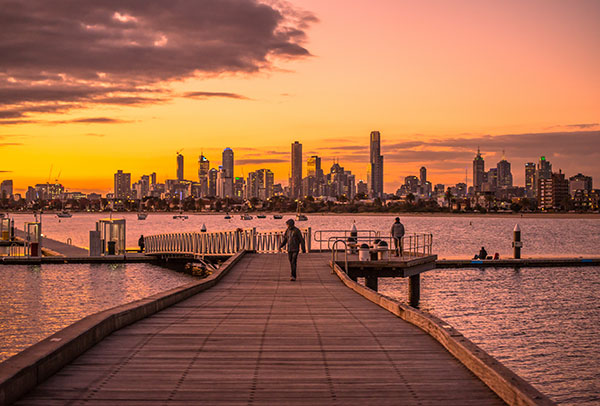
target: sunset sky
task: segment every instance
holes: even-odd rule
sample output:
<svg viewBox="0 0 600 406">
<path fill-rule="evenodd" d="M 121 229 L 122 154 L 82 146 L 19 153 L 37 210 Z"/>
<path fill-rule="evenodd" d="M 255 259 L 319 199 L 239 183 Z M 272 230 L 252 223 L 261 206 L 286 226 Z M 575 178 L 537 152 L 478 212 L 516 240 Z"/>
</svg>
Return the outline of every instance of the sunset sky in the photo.
<svg viewBox="0 0 600 406">
<path fill-rule="evenodd" d="M 230 146 L 235 152 L 236 177 L 265 166 L 275 172 L 276 182 L 287 184 L 291 143 L 297 140 L 304 145 L 304 156 L 320 154 L 327 173 L 333 159 L 366 181 L 369 131 L 381 131 L 386 193 L 393 193 L 408 175 L 416 175 L 424 164 L 433 183 L 453 184 L 464 180 L 466 167 L 471 185 L 472 160 L 479 145 L 489 169 L 504 155 L 511 163 L 516 185 L 524 184 L 524 163 L 545 155 L 555 170 L 562 169 L 569 177 L 579 172 L 593 176 L 597 188 L 600 181 L 600 0 L 409 1 L 393 0 L 296 0 L 292 1 L 218 0 L 158 1 L 0 0 L 0 179 L 13 179 L 17 193 L 31 185 L 57 179 L 71 191 L 112 191 L 113 174 L 119 169 L 132 173 L 132 182 L 144 174 L 157 172 L 159 181 L 175 177 L 175 152 L 183 148 L 186 179 L 197 180 L 197 158 L 202 150 L 214 166 L 220 165 L 222 149 Z"/>
</svg>

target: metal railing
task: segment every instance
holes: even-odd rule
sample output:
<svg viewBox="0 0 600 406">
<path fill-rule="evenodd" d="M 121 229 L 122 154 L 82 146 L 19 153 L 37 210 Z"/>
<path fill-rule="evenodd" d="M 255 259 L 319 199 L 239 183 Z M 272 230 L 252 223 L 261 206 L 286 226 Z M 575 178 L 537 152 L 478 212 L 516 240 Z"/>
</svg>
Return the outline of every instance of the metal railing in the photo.
<svg viewBox="0 0 600 406">
<path fill-rule="evenodd" d="M 319 243 L 319 251 L 323 251 L 323 244 L 327 242 L 327 250 L 332 250 L 332 241 L 341 240 L 347 241 L 348 238 L 354 238 L 351 230 L 343 230 L 339 229 L 337 230 L 316 230 L 314 233 L 314 241 Z M 356 230 L 356 235 L 361 241 L 369 243 L 374 240 L 380 237 L 380 232 L 375 230 Z"/>
<path fill-rule="evenodd" d="M 171 233 L 144 237 L 145 249 L 146 254 L 157 255 L 167 255 L 171 254 L 197 256 L 210 255 L 232 255 L 243 250 L 255 251 L 261 253 L 273 253 L 278 252 L 285 231 L 264 231 L 260 232 L 255 229 L 224 231 L 207 233 L 203 232 Z M 307 250 L 310 250 L 311 228 L 301 230 L 307 246 Z"/>
</svg>

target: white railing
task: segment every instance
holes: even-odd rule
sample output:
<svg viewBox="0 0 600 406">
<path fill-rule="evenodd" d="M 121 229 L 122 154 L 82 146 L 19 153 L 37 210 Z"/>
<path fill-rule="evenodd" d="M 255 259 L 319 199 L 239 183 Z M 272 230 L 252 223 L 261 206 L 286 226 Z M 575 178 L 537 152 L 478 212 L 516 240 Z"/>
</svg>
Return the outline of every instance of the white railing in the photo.
<svg viewBox="0 0 600 406">
<path fill-rule="evenodd" d="M 232 231 L 225 231 L 208 233 L 204 232 L 170 233 L 144 237 L 145 249 L 146 254 L 157 255 L 167 255 L 171 254 L 197 256 L 210 255 L 232 255 L 243 250 L 255 251 L 261 253 L 273 253 L 278 251 L 283 238 L 284 231 L 273 231 L 259 232 L 255 229 L 238 230 Z M 310 248 L 311 229 L 301 230 L 309 251 Z"/>
<path fill-rule="evenodd" d="M 331 250 L 334 241 L 341 240 L 349 241 L 348 239 L 357 237 L 363 242 L 369 243 L 374 240 L 380 237 L 381 232 L 374 230 L 357 230 L 355 235 L 352 230 L 344 229 L 339 229 L 337 230 L 316 230 L 314 233 L 314 241 L 319 243 L 319 251 L 324 250 L 324 244 L 326 243 L 326 249 Z"/>
</svg>

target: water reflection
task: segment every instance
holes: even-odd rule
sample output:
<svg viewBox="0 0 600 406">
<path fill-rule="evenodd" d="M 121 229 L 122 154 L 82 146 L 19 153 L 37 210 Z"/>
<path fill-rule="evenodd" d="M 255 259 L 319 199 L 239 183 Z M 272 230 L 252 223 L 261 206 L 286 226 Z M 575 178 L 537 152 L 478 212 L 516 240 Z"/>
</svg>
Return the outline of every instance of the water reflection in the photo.
<svg viewBox="0 0 600 406">
<path fill-rule="evenodd" d="M 35 343 L 61 329 L 86 316 L 117 305 L 130 302 L 193 281 L 192 277 L 149 264 L 125 264 L 58 265 L 44 264 L 46 265 L 18 266 L 3 265 L 0 274 L 0 361 Z"/>
</svg>

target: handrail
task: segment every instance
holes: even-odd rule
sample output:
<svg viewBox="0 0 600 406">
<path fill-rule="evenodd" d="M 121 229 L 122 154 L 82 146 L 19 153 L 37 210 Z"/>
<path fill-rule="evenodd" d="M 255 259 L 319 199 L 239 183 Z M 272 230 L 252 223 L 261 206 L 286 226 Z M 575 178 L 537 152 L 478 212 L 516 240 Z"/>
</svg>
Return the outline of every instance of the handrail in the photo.
<svg viewBox="0 0 600 406">
<path fill-rule="evenodd" d="M 336 234 L 335 238 L 343 239 L 350 238 L 354 238 L 361 235 L 366 233 L 368 237 L 371 237 L 371 239 L 379 238 L 380 232 L 375 230 L 365 229 L 367 230 L 356 230 L 356 236 L 353 235 L 353 230 L 343 229 L 333 229 L 329 230 L 316 230 L 314 233 L 314 241 L 319 243 L 319 251 L 322 251 L 322 243 L 328 242 L 328 246 L 327 249 L 330 249 L 329 240 L 333 237 L 329 236 L 325 239 L 322 234 L 341 233 L 343 234 Z"/>
<path fill-rule="evenodd" d="M 332 250 L 332 263 L 335 264 L 337 259 L 337 252 L 335 248 L 338 242 L 340 242 L 344 244 L 345 262 L 345 271 L 347 275 L 348 273 L 348 252 L 347 245 L 346 241 L 342 239 L 339 239 L 334 242 Z M 332 264 L 332 269 L 334 268 Z"/>
<path fill-rule="evenodd" d="M 405 235 L 402 239 L 402 245 L 401 256 L 416 257 L 431 255 L 432 251 L 433 234 L 429 233 L 412 233 L 414 234 Z M 334 236 L 329 237 L 327 240 L 327 249 L 332 249 L 331 244 L 335 241 L 343 239 L 345 242 L 351 237 L 356 244 L 365 243 L 370 245 L 373 241 L 370 236 L 354 236 L 346 238 L 346 236 Z M 388 252 L 395 252 L 394 243 L 394 238 L 391 236 L 387 236 L 383 237 L 378 237 L 377 239 L 384 241 L 388 244 Z M 318 233 L 319 231 L 314 232 Z"/>
</svg>

